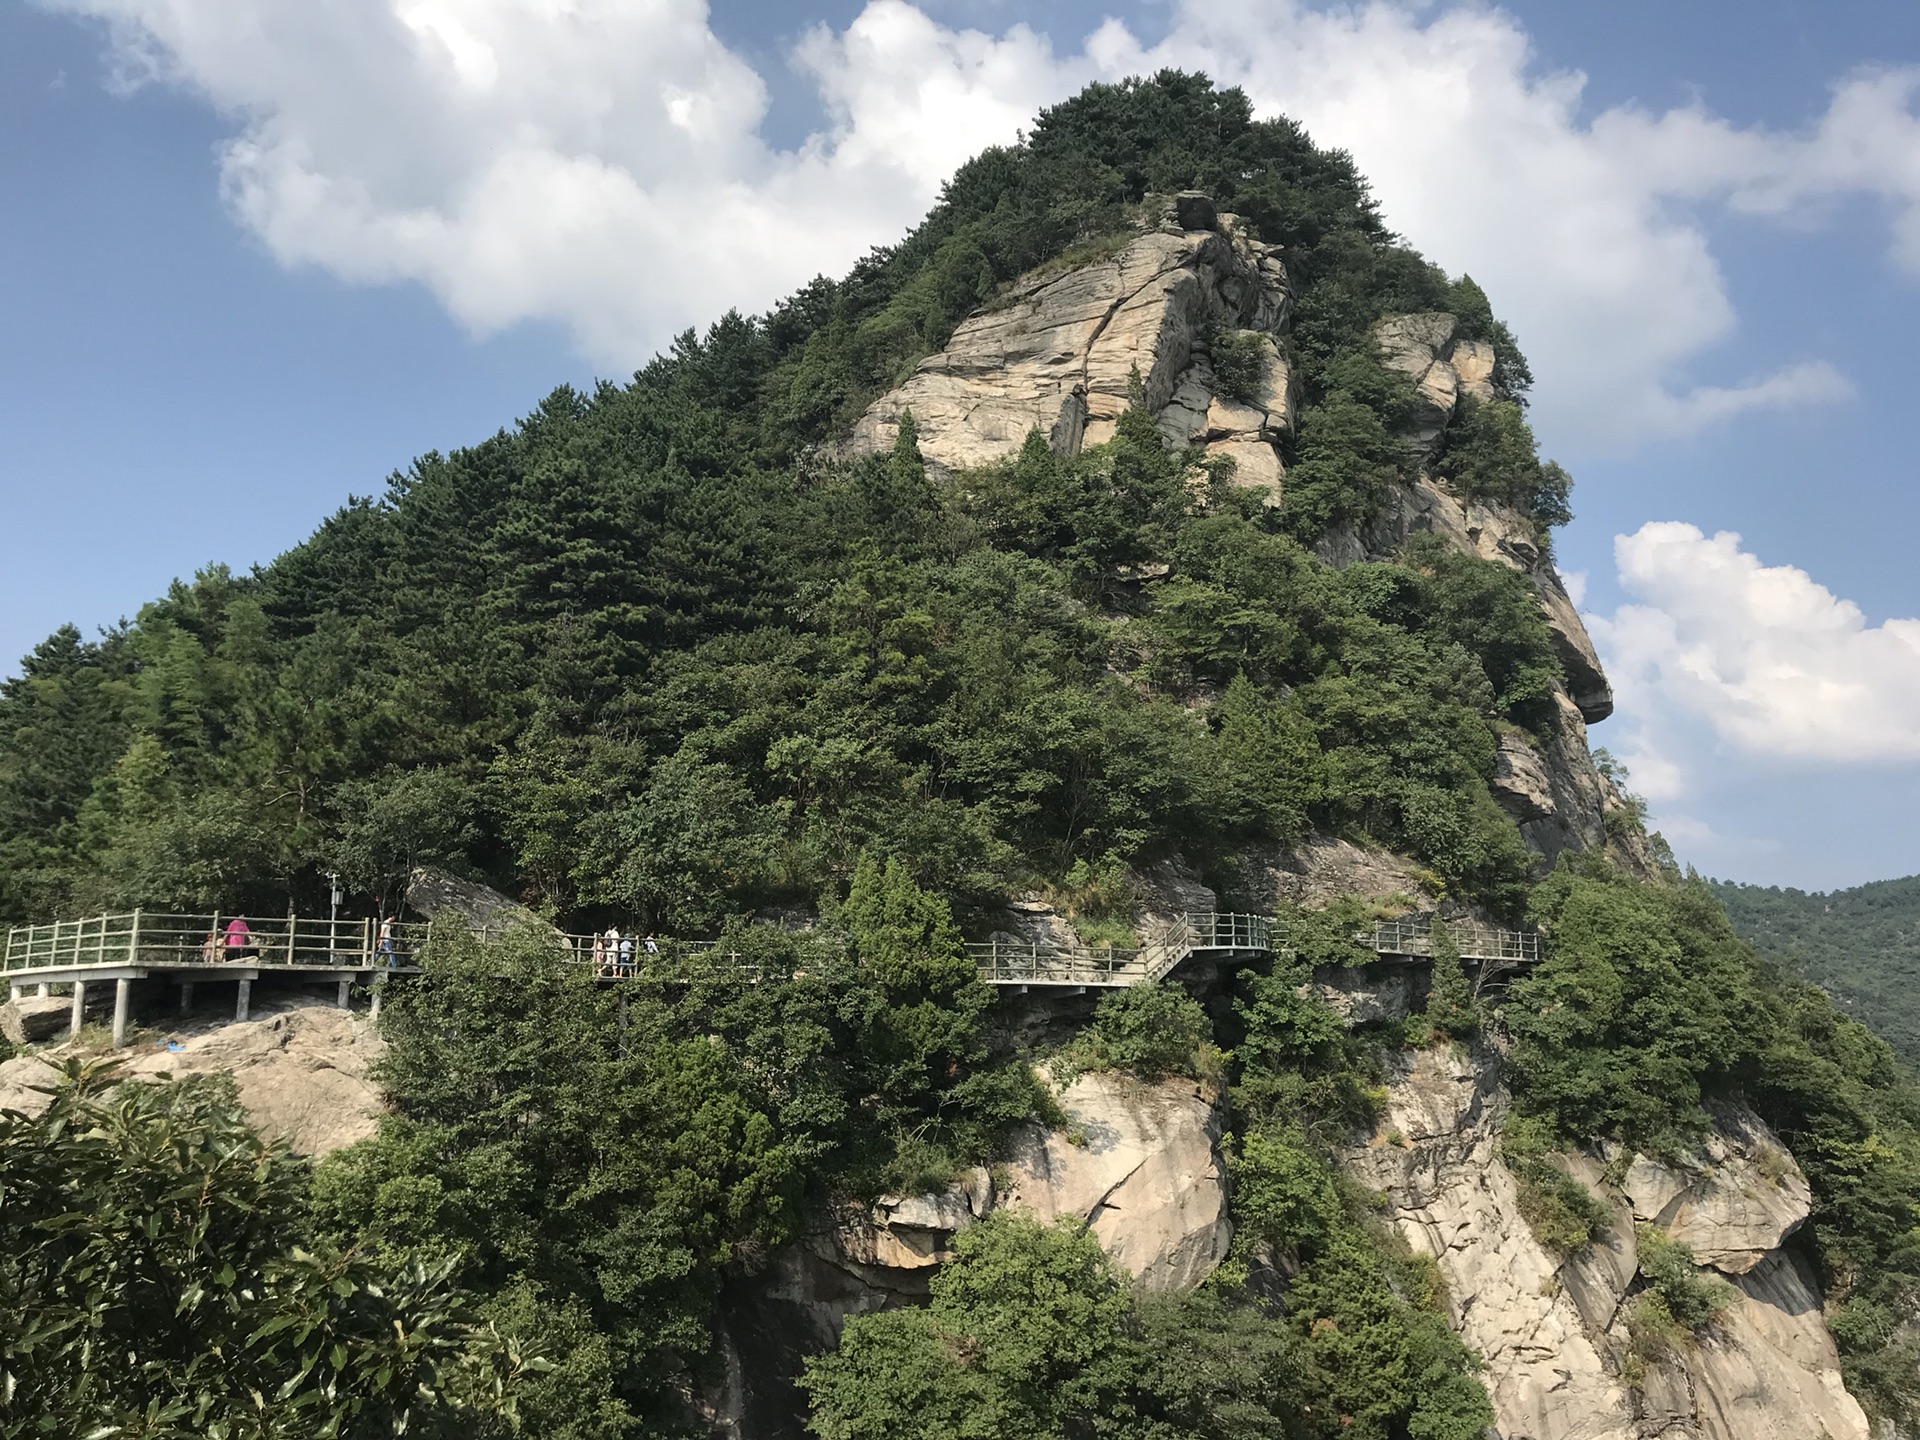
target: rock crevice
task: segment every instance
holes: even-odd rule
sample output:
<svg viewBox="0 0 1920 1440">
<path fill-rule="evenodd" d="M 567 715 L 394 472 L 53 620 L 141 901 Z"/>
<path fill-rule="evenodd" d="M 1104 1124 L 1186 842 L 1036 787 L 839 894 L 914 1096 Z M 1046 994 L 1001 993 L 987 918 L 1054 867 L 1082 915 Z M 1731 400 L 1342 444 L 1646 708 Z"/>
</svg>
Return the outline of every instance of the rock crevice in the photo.
<svg viewBox="0 0 1920 1440">
<path fill-rule="evenodd" d="M 1838 1357 L 1805 1266 L 1784 1244 L 1809 1214 L 1805 1177 L 1759 1118 L 1743 1106 L 1720 1107 L 1713 1132 L 1690 1154 L 1668 1161 L 1628 1155 L 1621 1187 L 1608 1186 L 1600 1160 L 1583 1154 L 1560 1157 L 1566 1172 L 1609 1208 L 1613 1222 L 1594 1243 L 1567 1258 L 1538 1243 L 1522 1216 L 1519 1185 L 1499 1157 L 1498 1132 L 1508 1107 L 1497 1055 L 1428 1050 L 1399 1058 L 1391 1082 L 1382 1133 L 1398 1132 L 1399 1142 L 1356 1145 L 1346 1158 L 1354 1173 L 1386 1196 L 1392 1221 L 1415 1249 L 1433 1256 L 1446 1282 L 1454 1326 L 1483 1357 L 1502 1440 L 1785 1440 L 1789 1437 L 1868 1440 L 1868 1422 L 1842 1383 Z M 1635 1223 L 1654 1224 L 1695 1247 L 1696 1259 L 1731 1276 L 1734 1300 L 1711 1327 L 1663 1362 L 1647 1365 L 1637 1386 L 1628 1382 L 1626 1306 L 1640 1282 Z"/>
</svg>

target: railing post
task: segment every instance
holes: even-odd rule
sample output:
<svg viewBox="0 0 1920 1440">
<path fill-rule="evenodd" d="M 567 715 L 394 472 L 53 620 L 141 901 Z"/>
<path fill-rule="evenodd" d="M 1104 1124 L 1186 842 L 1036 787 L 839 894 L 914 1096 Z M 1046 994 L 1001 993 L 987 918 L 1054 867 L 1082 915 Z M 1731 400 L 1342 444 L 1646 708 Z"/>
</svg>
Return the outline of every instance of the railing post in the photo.
<svg viewBox="0 0 1920 1440">
<path fill-rule="evenodd" d="M 134 914 L 129 938 L 128 957 L 129 964 L 137 964 L 139 955 L 139 940 L 143 910 L 137 908 Z"/>
</svg>

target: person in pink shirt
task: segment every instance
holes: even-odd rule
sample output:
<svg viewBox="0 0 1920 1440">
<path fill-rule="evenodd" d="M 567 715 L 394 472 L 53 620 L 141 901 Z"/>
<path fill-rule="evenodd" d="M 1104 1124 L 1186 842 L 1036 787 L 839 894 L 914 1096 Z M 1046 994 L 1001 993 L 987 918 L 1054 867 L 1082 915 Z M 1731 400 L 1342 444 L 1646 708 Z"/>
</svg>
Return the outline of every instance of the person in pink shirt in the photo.
<svg viewBox="0 0 1920 1440">
<path fill-rule="evenodd" d="M 229 921 L 225 928 L 225 957 L 229 961 L 258 955 L 253 942 L 250 927 L 244 918 L 236 916 Z"/>
</svg>

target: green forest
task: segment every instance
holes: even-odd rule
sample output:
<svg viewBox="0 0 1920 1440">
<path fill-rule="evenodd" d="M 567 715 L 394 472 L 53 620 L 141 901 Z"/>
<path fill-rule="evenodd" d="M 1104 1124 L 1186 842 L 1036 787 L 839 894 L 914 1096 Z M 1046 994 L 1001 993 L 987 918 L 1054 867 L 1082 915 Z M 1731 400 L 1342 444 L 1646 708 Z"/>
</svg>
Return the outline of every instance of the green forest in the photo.
<svg viewBox="0 0 1920 1440">
<path fill-rule="evenodd" d="M 1908 877 L 1823 893 L 1715 881 L 1712 886 L 1740 935 L 1787 974 L 1823 987 L 1846 1013 L 1855 1016 L 1886 1040 L 1910 1067 L 1920 1067 L 1920 993 L 1914 982 L 1920 975 L 1920 877 Z"/>
<path fill-rule="evenodd" d="M 1327 834 L 1411 856 L 1429 892 L 1548 934 L 1549 960 L 1505 993 L 1475 997 L 1443 955 L 1426 1016 L 1353 1031 L 1301 986 L 1314 964 L 1365 964 L 1351 904 L 1278 916 L 1290 950 L 1196 998 L 1175 985 L 1115 993 L 1075 1043 L 1075 1063 L 1217 1086 L 1228 1109 L 1235 1255 L 1185 1298 L 1138 1297 L 1084 1231 L 998 1216 L 965 1232 L 927 1307 L 863 1316 L 798 1378 L 795 1400 L 818 1436 L 1184 1436 L 1479 1440 L 1493 1415 L 1431 1264 L 1407 1252 L 1333 1155 L 1378 1116 L 1391 1052 L 1502 1034 L 1517 1113 L 1508 1151 L 1543 1233 L 1576 1250 L 1595 1223 L 1539 1156 L 1607 1138 L 1666 1155 L 1702 1133 L 1713 1097 L 1744 1094 L 1794 1149 L 1817 1196 L 1807 1236 L 1854 1390 L 1877 1415 L 1920 1418 L 1920 1094 L 1885 1044 L 1737 937 L 1715 892 L 1692 876 L 1629 877 L 1596 854 L 1543 869 L 1489 789 L 1502 733 L 1551 734 L 1559 665 L 1526 577 L 1432 541 L 1337 570 L 1311 548 L 1332 526 L 1366 522 L 1419 463 L 1401 439 L 1414 397 L 1370 340 L 1380 315 L 1446 309 L 1499 352 L 1494 402 L 1463 408 L 1436 467 L 1456 492 L 1513 506 L 1544 545 L 1570 516 L 1568 481 L 1526 430 L 1527 364 L 1477 284 L 1434 267 L 1387 229 L 1351 161 L 1195 75 L 1091 87 L 960 169 L 917 230 L 772 310 L 687 333 L 627 383 L 553 392 L 515 426 L 453 455 L 426 454 L 252 574 L 208 568 L 93 640 L 64 627 L 0 687 L 0 924 L 126 907 L 323 912 L 330 870 L 365 914 L 394 908 L 416 864 L 489 882 L 564 927 L 723 937 L 752 961 L 631 982 L 619 999 L 524 936 L 492 947 L 442 931 L 388 1005 L 380 1133 L 313 1165 L 257 1139 L 221 1085 L 115 1086 L 111 1070 L 71 1068 L 45 1117 L 0 1119 L 0 1436 L 507 1435 L 576 1440 L 696 1433 L 723 1287 L 759 1276 L 824 1203 L 943 1182 L 1058 1106 L 962 948 L 1012 896 L 1040 888 L 1095 925 L 1125 912 L 1129 870 L 1177 854 L 1241 909 L 1247 847 Z M 891 456 L 836 462 L 828 442 L 1018 275 L 1126 234 L 1149 195 L 1203 189 L 1283 252 L 1297 295 L 1289 350 L 1305 382 L 1281 507 L 1266 509 L 1200 456 L 1171 454 L 1138 406 L 1111 442 L 1062 459 L 1036 435 L 1006 463 L 936 485 L 906 424 Z M 1655 1299 L 1676 1334 L 1712 1323 L 1683 1256 Z M 804 935 L 765 920 L 783 906 L 819 917 Z"/>
</svg>

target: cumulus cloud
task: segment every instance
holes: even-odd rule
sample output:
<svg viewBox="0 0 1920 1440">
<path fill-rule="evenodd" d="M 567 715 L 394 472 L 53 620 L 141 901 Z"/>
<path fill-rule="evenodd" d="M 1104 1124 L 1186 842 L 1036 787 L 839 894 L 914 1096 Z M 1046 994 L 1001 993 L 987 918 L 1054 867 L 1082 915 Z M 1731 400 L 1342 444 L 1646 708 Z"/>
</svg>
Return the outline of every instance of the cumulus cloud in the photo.
<svg viewBox="0 0 1920 1440">
<path fill-rule="evenodd" d="M 1643 719 L 1631 763 L 1641 787 L 1657 800 L 1682 793 L 1683 770 L 1652 736 L 1678 734 L 1687 723 L 1704 724 L 1727 746 L 1749 756 L 1816 762 L 1909 762 L 1920 757 L 1920 619 L 1894 618 L 1872 626 L 1856 604 L 1835 595 L 1799 568 L 1767 565 L 1743 549 L 1735 532 L 1707 535 L 1689 523 L 1653 522 L 1615 540 L 1621 586 L 1635 599 L 1594 625 L 1625 710 Z"/>
<path fill-rule="evenodd" d="M 674 331 L 734 305 L 751 310 L 897 236 L 923 212 L 955 165 L 1085 83 L 1180 64 L 1246 87 L 1263 112 L 1294 114 L 1324 143 L 1348 148 L 1374 181 L 1389 220 L 1444 266 L 1475 273 L 1527 343 L 1540 377 L 1537 415 L 1557 444 L 1575 451 L 1713 424 L 1743 411 L 1831 401 L 1848 393 L 1844 378 L 1812 356 L 1727 384 L 1692 384 L 1688 367 L 1733 331 L 1737 316 L 1694 206 L 1796 217 L 1839 195 L 1870 191 L 1893 205 L 1896 256 L 1920 271 L 1920 70 L 1854 75 L 1804 134 L 1737 127 L 1696 106 L 1655 115 L 1627 107 L 1584 117 L 1579 75 L 1536 73 L 1523 30 L 1496 10 L 1375 5 L 1319 11 L 1297 0 L 1180 0 L 1163 41 L 1149 48 L 1111 19 L 1068 54 L 1022 24 L 997 35 L 942 26 L 903 0 L 872 0 L 844 30 L 814 28 L 793 59 L 818 88 L 829 123 L 794 150 L 774 150 L 759 134 L 767 97 L 760 77 L 711 33 L 703 0 L 138 0 L 40 0 L 49 7 L 110 22 L 119 76 L 188 86 L 232 118 L 237 132 L 222 154 L 222 181 L 231 209 L 284 263 L 318 265 L 352 282 L 423 282 L 476 333 L 534 318 L 561 320 L 595 361 L 618 369 L 640 361 Z"/>
</svg>

